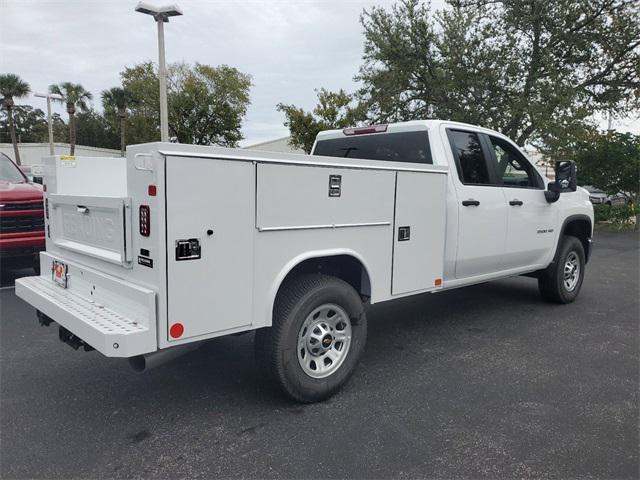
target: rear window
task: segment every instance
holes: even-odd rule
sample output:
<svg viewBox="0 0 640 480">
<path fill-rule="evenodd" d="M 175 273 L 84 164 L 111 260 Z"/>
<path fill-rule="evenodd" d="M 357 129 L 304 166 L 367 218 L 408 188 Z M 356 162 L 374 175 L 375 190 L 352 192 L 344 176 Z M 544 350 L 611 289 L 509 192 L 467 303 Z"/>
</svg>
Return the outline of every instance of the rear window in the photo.
<svg viewBox="0 0 640 480">
<path fill-rule="evenodd" d="M 334 157 L 353 158 L 401 162 L 429 164 L 433 163 L 430 150 L 427 131 L 416 131 L 412 132 L 402 132 L 367 135 L 357 135 L 317 141 L 313 154 Z"/>
</svg>

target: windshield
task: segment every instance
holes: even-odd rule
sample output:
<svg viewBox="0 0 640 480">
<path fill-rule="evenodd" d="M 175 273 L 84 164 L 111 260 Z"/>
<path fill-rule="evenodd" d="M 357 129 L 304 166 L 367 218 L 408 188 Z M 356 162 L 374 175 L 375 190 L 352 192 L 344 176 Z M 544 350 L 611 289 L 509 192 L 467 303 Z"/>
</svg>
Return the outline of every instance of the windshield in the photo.
<svg viewBox="0 0 640 480">
<path fill-rule="evenodd" d="M 26 179 L 25 177 L 16 165 L 5 155 L 0 153 L 0 181 L 6 181 L 12 183 L 25 183 Z"/>
<path fill-rule="evenodd" d="M 317 141 L 313 154 L 336 157 L 344 157 L 377 160 L 432 164 L 428 135 L 427 131 L 411 131 L 368 135 L 350 136 Z"/>
</svg>

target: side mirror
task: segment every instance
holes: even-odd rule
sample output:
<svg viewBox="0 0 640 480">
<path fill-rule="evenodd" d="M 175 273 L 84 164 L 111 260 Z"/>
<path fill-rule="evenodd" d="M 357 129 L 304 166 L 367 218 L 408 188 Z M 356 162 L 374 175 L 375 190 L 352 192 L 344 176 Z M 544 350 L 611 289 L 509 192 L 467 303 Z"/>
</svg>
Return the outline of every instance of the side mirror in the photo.
<svg viewBox="0 0 640 480">
<path fill-rule="evenodd" d="M 577 181 L 576 166 L 574 161 L 564 160 L 566 161 L 557 161 L 555 164 L 555 182 L 549 183 L 547 192 L 545 190 L 545 197 L 548 203 L 552 203 L 558 200 L 560 193 L 571 192 L 575 192 L 577 189 Z"/>
<path fill-rule="evenodd" d="M 555 188 L 558 193 L 571 192 L 575 192 L 577 189 L 577 181 L 576 166 L 574 161 L 570 161 L 557 161 L 555 164 Z"/>
</svg>

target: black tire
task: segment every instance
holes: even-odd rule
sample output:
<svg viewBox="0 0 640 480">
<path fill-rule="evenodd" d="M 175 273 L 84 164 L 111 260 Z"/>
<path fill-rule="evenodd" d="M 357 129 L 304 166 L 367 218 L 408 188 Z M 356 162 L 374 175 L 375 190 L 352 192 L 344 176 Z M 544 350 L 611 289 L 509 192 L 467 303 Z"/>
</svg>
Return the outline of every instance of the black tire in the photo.
<svg viewBox="0 0 640 480">
<path fill-rule="evenodd" d="M 584 277 L 585 269 L 585 257 L 584 248 L 581 242 L 578 238 L 566 235 L 562 237 L 557 257 L 552 264 L 546 270 L 542 271 L 538 279 L 539 290 L 543 298 L 549 301 L 556 303 L 565 304 L 573 302 L 579 294 Z M 574 287 L 570 289 L 565 285 L 565 266 L 571 255 L 575 255 L 578 261 L 579 269 L 577 280 Z"/>
<path fill-rule="evenodd" d="M 288 396 L 302 403 L 310 403 L 320 401 L 328 398 L 340 390 L 353 373 L 364 350 L 367 333 L 367 321 L 362 300 L 356 291 L 346 282 L 334 277 L 317 274 L 305 274 L 290 279 L 281 287 L 275 302 L 272 327 L 258 330 L 255 337 L 256 355 L 259 365 L 266 365 L 272 378 L 276 380 Z M 323 378 L 314 378 L 305 373 L 298 358 L 298 336 L 307 317 L 316 309 L 326 304 L 333 304 L 343 309 L 349 318 L 351 325 L 351 343 L 341 363 L 333 373 Z"/>
</svg>

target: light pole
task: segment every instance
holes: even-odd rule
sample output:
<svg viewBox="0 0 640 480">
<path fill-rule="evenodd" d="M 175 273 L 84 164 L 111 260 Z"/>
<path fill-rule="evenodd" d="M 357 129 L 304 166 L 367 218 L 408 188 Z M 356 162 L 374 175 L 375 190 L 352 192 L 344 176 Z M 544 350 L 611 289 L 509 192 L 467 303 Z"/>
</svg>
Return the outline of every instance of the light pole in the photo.
<svg viewBox="0 0 640 480">
<path fill-rule="evenodd" d="M 48 130 L 50 153 L 51 156 L 55 155 L 53 141 L 53 129 L 52 124 L 51 103 L 51 99 L 59 100 L 63 99 L 62 95 L 46 93 L 46 94 L 39 93 L 35 93 L 35 97 L 46 98 L 47 100 L 47 112 Z"/>
<path fill-rule="evenodd" d="M 167 76 L 165 61 L 164 32 L 164 23 L 169 22 L 169 17 L 182 15 L 182 11 L 176 6 L 172 5 L 161 7 L 156 7 L 141 1 L 136 7 L 135 11 L 153 16 L 157 24 L 158 34 L 159 66 L 160 104 L 160 118 L 161 142 L 169 142 L 168 127 L 168 116 L 166 75 Z"/>
</svg>

